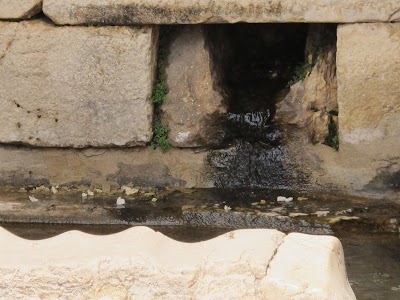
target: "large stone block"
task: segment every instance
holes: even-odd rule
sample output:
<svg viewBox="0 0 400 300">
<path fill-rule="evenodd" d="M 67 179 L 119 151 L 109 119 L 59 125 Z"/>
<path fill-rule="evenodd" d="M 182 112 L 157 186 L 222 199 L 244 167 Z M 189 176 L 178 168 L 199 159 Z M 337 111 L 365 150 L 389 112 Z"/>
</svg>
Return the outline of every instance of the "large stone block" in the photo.
<svg viewBox="0 0 400 300">
<path fill-rule="evenodd" d="M 233 231 L 210 240 L 197 243 L 182 243 L 171 239 L 146 227 L 136 227 L 116 234 L 105 236 L 93 236 L 77 231 L 71 231 L 52 238 L 36 241 L 23 240 L 0 228 L 0 243 L 8 247 L 0 247 L 0 290 L 3 300 L 38 297 L 49 299 L 188 299 L 275 299 L 355 300 L 354 295 L 347 280 L 341 244 L 335 237 L 310 236 L 299 234 L 285 234 L 276 230 L 258 229 Z"/>
<path fill-rule="evenodd" d="M 356 298 L 347 279 L 343 250 L 340 242 L 336 237 L 326 236 L 314 236 L 296 233 L 289 233 L 285 238 L 268 267 L 267 276 L 262 280 L 261 285 L 264 292 L 264 299 L 296 299 L 319 300 L 355 300 Z"/>
<path fill-rule="evenodd" d="M 214 239 L 198 243 L 184 243 L 175 241 L 146 227 L 136 227 L 117 234 L 102 237 L 92 236 L 76 231 L 68 232 L 53 238 L 39 241 L 30 241 L 21 239 L 0 228 L 0 243 L 9 246 L 0 248 L 0 291 L 3 299 L 29 298 L 40 295 L 43 299 L 222 299 L 257 299 L 256 283 L 265 276 L 265 271 L 276 250 L 285 235 L 277 230 L 241 230 L 225 234 Z"/>
<path fill-rule="evenodd" d="M 355 24 L 353 25 L 340 25 L 338 29 L 337 68 L 339 116 L 339 135 L 341 151 L 350 155 L 354 155 L 355 151 L 374 160 L 386 160 L 399 157 L 400 139 L 400 24 Z"/>
<path fill-rule="evenodd" d="M 36 14 L 40 12 L 42 7 L 42 0 L 0 0 L 0 19 L 24 19 L 29 18 Z"/>
<path fill-rule="evenodd" d="M 197 1 L 177 0 L 158 1 L 154 0 L 44 0 L 43 12 L 57 24 L 187 24 L 210 23 L 232 23 L 245 22 L 250 23 L 287 22 L 322 23 L 384 22 L 400 21 L 399 4 L 398 0 L 386 0 L 382 1 L 370 0 L 249 0 L 201 0 Z"/>
<path fill-rule="evenodd" d="M 166 102 L 162 105 L 163 119 L 165 123 L 167 123 L 170 130 L 169 135 L 172 145 L 179 147 L 199 147 L 219 144 L 223 138 L 223 122 L 226 118 L 227 106 L 221 89 L 218 89 L 218 81 L 216 69 L 213 65 L 212 53 L 206 39 L 205 28 L 201 26 L 187 26 L 178 32 L 169 48 L 168 65 L 166 69 L 167 82 L 169 91 L 166 97 Z"/>
<path fill-rule="evenodd" d="M 153 108 L 150 100 L 154 75 L 157 29 L 150 27 L 134 28 L 128 27 L 58 27 L 41 20 L 16 23 L 0 22 L 0 103 L 2 108 L 0 112 L 0 142 L 50 147 L 125 146 L 143 145 L 152 139 L 152 116 Z"/>
</svg>

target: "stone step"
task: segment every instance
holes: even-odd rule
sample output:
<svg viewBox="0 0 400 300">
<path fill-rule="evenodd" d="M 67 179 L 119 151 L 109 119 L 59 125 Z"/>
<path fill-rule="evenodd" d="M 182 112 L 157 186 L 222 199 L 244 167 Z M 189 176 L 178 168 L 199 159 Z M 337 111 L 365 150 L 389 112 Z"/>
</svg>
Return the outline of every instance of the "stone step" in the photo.
<svg viewBox="0 0 400 300">
<path fill-rule="evenodd" d="M 129 146 L 144 145 L 152 139 L 152 119 L 153 107 L 151 97 L 156 61 L 156 52 L 157 27 L 58 27 L 45 20 L 38 19 L 33 21 L 13 22 L 0 22 L 0 103 L 2 108 L 0 112 L 0 143 L 22 144 L 46 147 L 84 147 Z"/>
<path fill-rule="evenodd" d="M 351 0 L 223 0 L 200 0 L 196 1 L 182 0 L 100 0 L 44 0 L 43 7 L 44 13 L 57 24 L 116 24 L 120 25 L 135 24 L 187 24 L 210 23 L 236 23 L 240 22 L 253 23 L 268 23 L 272 22 L 281 23 L 288 22 L 315 23 L 389 22 L 400 21 L 400 6 L 398 0 L 369 1 Z"/>
</svg>

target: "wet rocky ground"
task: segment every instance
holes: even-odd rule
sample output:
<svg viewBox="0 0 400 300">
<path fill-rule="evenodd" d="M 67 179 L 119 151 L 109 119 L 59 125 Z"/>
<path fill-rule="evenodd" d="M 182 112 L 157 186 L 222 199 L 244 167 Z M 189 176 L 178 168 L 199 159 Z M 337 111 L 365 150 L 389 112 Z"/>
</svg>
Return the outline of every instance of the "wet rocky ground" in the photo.
<svg viewBox="0 0 400 300">
<path fill-rule="evenodd" d="M 359 300 L 381 299 L 390 300 L 400 299 L 400 206 L 399 200 L 375 200 L 337 195 L 298 193 L 282 190 L 250 189 L 150 189 L 131 186 L 123 187 L 106 184 L 98 187 L 80 186 L 60 187 L 30 186 L 25 188 L 5 187 L 0 191 L 0 225 L 18 236 L 29 239 L 45 239 L 73 229 L 93 234 L 112 234 L 123 230 L 131 226 L 146 225 L 174 239 L 186 242 L 196 242 L 212 238 L 231 230 L 243 228 L 272 228 L 287 232 L 300 232 L 312 234 L 332 234 L 340 238 L 345 252 L 347 270 L 350 282 Z"/>
<path fill-rule="evenodd" d="M 3 188 L 0 194 L 0 221 L 6 228 L 23 224 L 98 225 L 113 225 L 116 230 L 121 230 L 128 226 L 144 225 L 149 226 L 172 226 L 209 229 L 228 230 L 246 228 L 273 228 L 285 232 L 298 232 L 314 234 L 331 234 L 343 232 L 368 233 L 400 233 L 400 202 L 393 200 L 376 200 L 336 195 L 298 193 L 282 190 L 250 189 L 149 189 L 133 187 L 92 188 L 88 186 L 64 187 L 47 187 L 42 186 L 23 188 Z M 118 198 L 125 203 L 117 205 Z"/>
</svg>

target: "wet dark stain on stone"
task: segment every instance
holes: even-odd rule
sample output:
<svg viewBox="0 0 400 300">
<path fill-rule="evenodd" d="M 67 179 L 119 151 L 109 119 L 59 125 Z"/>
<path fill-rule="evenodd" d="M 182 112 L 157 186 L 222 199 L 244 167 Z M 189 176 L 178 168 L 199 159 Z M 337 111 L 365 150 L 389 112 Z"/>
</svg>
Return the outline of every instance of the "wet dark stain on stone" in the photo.
<svg viewBox="0 0 400 300">
<path fill-rule="evenodd" d="M 379 190 L 388 189 L 394 191 L 400 191 L 400 171 L 394 172 L 389 172 L 388 170 L 384 170 L 377 175 L 365 186 L 365 190 Z"/>
<path fill-rule="evenodd" d="M 165 165 L 161 163 L 156 162 L 154 163 L 145 164 L 137 165 L 133 165 L 121 163 L 118 165 L 119 169 L 117 172 L 107 177 L 107 180 L 116 182 L 121 185 L 126 184 L 133 181 L 136 185 L 143 186 L 153 186 L 157 187 L 172 186 L 183 186 L 187 183 L 185 181 L 175 178 L 171 176 L 169 168 Z"/>
<path fill-rule="evenodd" d="M 93 25 L 108 24 L 124 25 L 131 24 L 152 24 L 169 23 L 182 24 L 191 23 L 197 19 L 194 17 L 199 17 L 202 15 L 218 15 L 218 13 L 208 8 L 197 8 L 193 7 L 177 8 L 160 7 L 155 5 L 154 6 L 150 6 L 135 4 L 131 4 L 127 5 L 114 5 L 113 11 L 105 9 L 101 9 L 93 5 L 85 6 L 85 8 L 81 8 L 82 12 L 76 12 L 84 16 L 85 22 Z M 199 19 L 200 23 L 203 20 Z"/>
</svg>

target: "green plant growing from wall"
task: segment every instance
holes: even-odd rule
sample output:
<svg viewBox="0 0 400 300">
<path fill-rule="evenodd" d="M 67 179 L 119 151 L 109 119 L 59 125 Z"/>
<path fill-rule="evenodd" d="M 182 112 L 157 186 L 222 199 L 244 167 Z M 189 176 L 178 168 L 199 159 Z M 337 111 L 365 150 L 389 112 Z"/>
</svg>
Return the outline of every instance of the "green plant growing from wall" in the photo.
<svg viewBox="0 0 400 300">
<path fill-rule="evenodd" d="M 167 151 L 170 147 L 170 142 L 168 139 L 168 135 L 169 129 L 165 126 L 162 123 L 159 119 L 156 119 L 153 126 L 153 138 L 150 147 L 153 149 L 159 148 L 163 151 Z"/>
<path fill-rule="evenodd" d="M 166 101 L 166 96 L 168 92 L 167 78 L 166 71 L 166 63 L 168 54 L 168 50 L 171 39 L 172 34 L 174 30 L 172 26 L 161 26 L 160 31 L 158 54 L 157 60 L 156 77 L 155 82 L 151 98 L 154 105 L 155 118 L 153 124 L 153 138 L 151 142 L 150 147 L 153 149 L 159 148 L 163 151 L 167 151 L 170 147 L 170 142 L 168 139 L 168 135 L 169 129 L 161 122 L 160 113 L 160 108 L 162 104 Z"/>
</svg>

